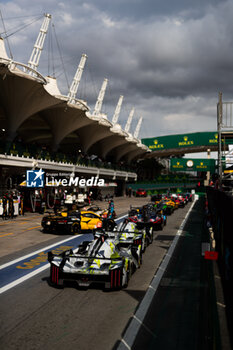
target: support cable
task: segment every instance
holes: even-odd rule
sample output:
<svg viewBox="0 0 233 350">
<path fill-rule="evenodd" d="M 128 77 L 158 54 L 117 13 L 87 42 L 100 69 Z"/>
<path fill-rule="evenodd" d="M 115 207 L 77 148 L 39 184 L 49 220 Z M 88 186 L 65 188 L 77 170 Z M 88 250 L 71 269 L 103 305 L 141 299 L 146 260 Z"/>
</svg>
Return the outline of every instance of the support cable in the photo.
<svg viewBox="0 0 233 350">
<path fill-rule="evenodd" d="M 62 64 L 63 69 L 67 85 L 69 91 L 70 86 L 69 85 L 68 78 L 66 72 L 64 63 L 63 58 L 61 52 L 61 51 L 57 37 L 55 27 L 53 23 L 52 25 L 52 29 L 53 27 L 56 42 L 58 49 L 58 50 Z"/>
<path fill-rule="evenodd" d="M 7 31 L 6 31 L 2 16 L 2 13 L 1 16 L 4 28 L 4 32 L 0 33 L 0 36 L 4 34 L 5 34 L 5 37 L 4 38 L 6 39 L 22 30 L 34 23 L 42 18 L 44 17 L 42 16 L 41 16 L 35 19 L 29 23 L 26 24 L 20 27 L 19 27 L 9 34 L 7 34 Z"/>
<path fill-rule="evenodd" d="M 48 75 L 54 77 L 55 77 L 55 71 L 54 56 L 53 39 L 53 37 L 52 30 L 48 30 L 48 35 L 49 33 L 48 40 Z"/>
<path fill-rule="evenodd" d="M 89 72 L 91 83 L 93 88 L 93 92 L 95 100 L 97 99 L 98 94 L 98 90 L 94 79 L 93 76 L 92 70 L 90 68 L 89 64 L 87 63 L 86 67 L 88 74 Z"/>
</svg>

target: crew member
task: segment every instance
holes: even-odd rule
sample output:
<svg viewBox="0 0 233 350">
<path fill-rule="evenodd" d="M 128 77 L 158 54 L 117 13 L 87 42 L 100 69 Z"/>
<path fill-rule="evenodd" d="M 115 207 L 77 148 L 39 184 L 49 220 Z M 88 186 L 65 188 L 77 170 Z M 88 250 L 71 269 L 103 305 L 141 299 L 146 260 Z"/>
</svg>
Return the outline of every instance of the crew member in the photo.
<svg viewBox="0 0 233 350">
<path fill-rule="evenodd" d="M 21 193 L 20 200 L 20 214 L 24 216 L 24 197 Z"/>
<path fill-rule="evenodd" d="M 108 216 L 109 218 L 113 218 L 114 210 L 114 202 L 112 198 L 109 202 L 108 212 Z"/>
<path fill-rule="evenodd" d="M 9 217 L 13 219 L 14 217 L 14 204 L 13 197 L 14 196 L 10 195 L 9 200 Z"/>
<path fill-rule="evenodd" d="M 5 220 L 7 219 L 7 197 L 8 196 L 4 195 L 3 200 L 3 210 L 2 219 Z"/>
</svg>

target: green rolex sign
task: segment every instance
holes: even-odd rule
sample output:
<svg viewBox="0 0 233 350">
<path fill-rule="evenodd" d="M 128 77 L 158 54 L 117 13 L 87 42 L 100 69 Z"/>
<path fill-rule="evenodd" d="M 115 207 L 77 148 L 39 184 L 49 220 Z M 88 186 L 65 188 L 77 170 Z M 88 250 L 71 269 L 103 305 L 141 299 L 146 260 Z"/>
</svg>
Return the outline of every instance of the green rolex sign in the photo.
<svg viewBox="0 0 233 350">
<path fill-rule="evenodd" d="M 191 147 L 200 146 L 218 146 L 218 132 L 196 132 L 198 133 L 193 133 L 174 135 L 142 139 L 142 143 L 146 145 L 150 150 L 154 151 L 177 148 Z M 229 143 L 228 139 L 225 143 Z M 233 140 L 230 140 L 231 144 Z"/>
<path fill-rule="evenodd" d="M 202 159 L 176 158 L 172 158 L 170 161 L 170 170 L 173 171 L 201 171 L 208 172 L 206 171 L 214 172 L 215 170 L 215 159 Z"/>
</svg>

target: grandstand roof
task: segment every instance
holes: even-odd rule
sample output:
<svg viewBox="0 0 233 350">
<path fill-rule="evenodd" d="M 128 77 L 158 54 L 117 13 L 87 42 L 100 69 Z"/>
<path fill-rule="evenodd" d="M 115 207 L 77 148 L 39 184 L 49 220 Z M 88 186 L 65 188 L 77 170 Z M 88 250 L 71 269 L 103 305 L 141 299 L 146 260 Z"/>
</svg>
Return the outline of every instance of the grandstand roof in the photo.
<svg viewBox="0 0 233 350">
<path fill-rule="evenodd" d="M 145 155 L 149 151 L 147 147 L 141 143 L 139 139 L 135 139 L 127 133 L 122 132 L 122 129 L 117 127 L 107 120 L 107 118 L 100 115 L 94 118 L 91 114 L 87 103 L 76 98 L 73 103 L 69 103 L 69 98 L 61 94 L 57 85 L 56 78 L 41 75 L 38 71 L 22 63 L 16 62 L 10 59 L 6 52 L 3 39 L 0 37 L 0 130 L 4 132 L 4 136 L 7 141 L 12 142 L 19 138 L 26 144 L 36 143 L 40 145 L 47 145 L 54 151 L 64 148 L 73 151 L 81 149 L 84 153 L 91 154 L 95 154 L 103 158 L 113 157 L 116 161 L 123 160 L 128 162 L 139 156 Z"/>
</svg>

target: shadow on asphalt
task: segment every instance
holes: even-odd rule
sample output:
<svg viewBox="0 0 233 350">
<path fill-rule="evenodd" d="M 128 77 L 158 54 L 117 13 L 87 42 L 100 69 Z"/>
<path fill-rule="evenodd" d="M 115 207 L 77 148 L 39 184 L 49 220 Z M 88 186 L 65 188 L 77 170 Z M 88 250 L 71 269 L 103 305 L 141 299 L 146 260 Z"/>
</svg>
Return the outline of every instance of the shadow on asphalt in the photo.
<svg viewBox="0 0 233 350">
<path fill-rule="evenodd" d="M 172 241 L 174 239 L 174 235 L 159 235 L 157 236 L 156 236 L 155 240 L 164 241 Z"/>
<path fill-rule="evenodd" d="M 135 290 L 123 289 L 122 291 L 126 293 L 139 302 L 141 302 L 141 301 L 143 298 L 146 292 L 144 291 L 139 290 Z"/>
</svg>

